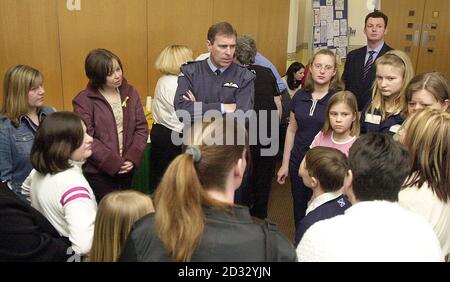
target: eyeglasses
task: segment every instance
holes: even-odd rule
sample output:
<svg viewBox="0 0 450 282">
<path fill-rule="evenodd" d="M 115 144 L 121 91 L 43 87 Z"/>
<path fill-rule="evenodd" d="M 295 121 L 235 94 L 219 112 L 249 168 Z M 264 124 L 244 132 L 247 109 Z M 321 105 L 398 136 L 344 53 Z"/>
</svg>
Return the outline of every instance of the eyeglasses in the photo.
<svg viewBox="0 0 450 282">
<path fill-rule="evenodd" d="M 317 70 L 318 71 L 323 69 L 327 72 L 329 72 L 333 70 L 334 70 L 334 66 L 329 65 L 325 65 L 325 66 L 321 64 L 313 64 L 313 69 Z"/>
</svg>

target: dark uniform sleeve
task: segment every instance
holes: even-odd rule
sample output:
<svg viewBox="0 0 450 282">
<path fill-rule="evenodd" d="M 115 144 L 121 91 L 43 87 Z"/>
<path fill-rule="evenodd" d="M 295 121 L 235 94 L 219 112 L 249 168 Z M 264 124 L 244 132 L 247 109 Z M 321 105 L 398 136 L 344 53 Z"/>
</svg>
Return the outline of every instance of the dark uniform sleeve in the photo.
<svg viewBox="0 0 450 282">
<path fill-rule="evenodd" d="M 175 110 L 184 110 L 188 111 L 192 116 L 193 113 L 193 102 L 185 100 L 183 97 L 187 91 L 193 89 L 192 80 L 192 78 L 187 70 L 185 65 L 182 65 L 180 74 L 178 77 L 178 83 L 177 88 L 174 99 L 174 104 Z"/>
<path fill-rule="evenodd" d="M 221 111 L 221 103 L 219 102 L 205 103 L 200 93 L 195 93 L 194 88 L 194 79 L 204 79 L 201 77 L 195 78 L 196 66 L 198 64 L 201 62 L 190 62 L 181 66 L 181 72 L 178 78 L 178 84 L 176 92 L 174 99 L 174 105 L 178 118 L 183 121 L 183 123 L 187 124 L 191 123 L 184 120 L 187 117 L 184 115 L 188 114 L 190 119 L 198 120 L 202 118 L 204 113 L 209 110 L 216 110 Z M 191 90 L 197 101 L 195 102 L 184 99 L 182 95 L 185 95 L 188 90 Z M 198 107 L 202 111 L 193 111 Z M 197 104 L 195 109 L 194 104 Z M 206 95 L 203 92 L 202 95 Z"/>
</svg>

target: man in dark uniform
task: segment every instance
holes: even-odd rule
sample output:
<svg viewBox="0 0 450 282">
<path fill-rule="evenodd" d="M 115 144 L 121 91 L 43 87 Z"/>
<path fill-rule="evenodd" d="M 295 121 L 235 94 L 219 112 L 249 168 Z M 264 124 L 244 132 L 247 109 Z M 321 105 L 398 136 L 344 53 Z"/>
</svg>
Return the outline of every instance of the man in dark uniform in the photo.
<svg viewBox="0 0 450 282">
<path fill-rule="evenodd" d="M 344 81 L 346 90 L 350 91 L 356 96 L 358 104 L 359 111 L 363 110 L 367 103 L 370 103 L 372 95 L 371 90 L 375 77 L 375 60 L 393 48 L 384 43 L 384 37 L 387 32 L 388 17 L 383 13 L 377 10 L 368 14 L 365 19 L 364 33 L 367 38 L 367 46 L 351 51 L 347 56 L 343 73 L 342 80 Z"/>
<path fill-rule="evenodd" d="M 232 25 L 226 22 L 221 22 L 211 26 L 208 31 L 207 39 L 207 47 L 210 54 L 209 58 L 203 61 L 191 62 L 184 64 L 181 68 L 181 73 L 178 79 L 178 86 L 174 100 L 174 105 L 176 110 L 184 110 L 188 112 L 191 118 L 191 122 L 202 118 L 206 111 L 211 110 L 219 110 L 222 114 L 231 113 L 239 109 L 245 112 L 249 110 L 253 109 L 254 89 L 254 74 L 245 68 L 233 63 L 237 34 Z M 201 103 L 196 105 L 196 107 L 201 106 L 201 111 L 194 111 L 194 102 Z M 179 111 L 177 113 L 178 117 L 183 118 Z"/>
</svg>

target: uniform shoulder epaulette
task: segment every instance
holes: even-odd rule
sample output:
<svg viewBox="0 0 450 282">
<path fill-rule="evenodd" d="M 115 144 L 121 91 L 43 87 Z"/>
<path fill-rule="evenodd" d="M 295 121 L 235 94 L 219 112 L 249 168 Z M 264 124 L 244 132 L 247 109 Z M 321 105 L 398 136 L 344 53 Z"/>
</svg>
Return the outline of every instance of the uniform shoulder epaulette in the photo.
<svg viewBox="0 0 450 282">
<path fill-rule="evenodd" d="M 191 64 L 201 62 L 199 61 L 190 61 L 183 63 L 182 66 Z"/>
</svg>

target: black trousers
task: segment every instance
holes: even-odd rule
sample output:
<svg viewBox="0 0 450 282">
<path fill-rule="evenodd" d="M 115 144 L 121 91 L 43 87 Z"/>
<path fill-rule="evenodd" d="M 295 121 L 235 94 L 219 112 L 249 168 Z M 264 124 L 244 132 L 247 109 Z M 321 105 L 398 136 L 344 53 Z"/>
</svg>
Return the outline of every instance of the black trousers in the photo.
<svg viewBox="0 0 450 282">
<path fill-rule="evenodd" d="M 252 164 L 250 172 L 249 186 L 250 198 L 250 211 L 251 215 L 257 217 L 264 220 L 267 216 L 268 205 L 270 193 L 272 182 L 272 177 L 274 172 L 275 162 L 275 156 L 261 156 L 260 152 L 261 148 L 260 146 L 251 146 L 250 150 L 251 152 Z"/>
<path fill-rule="evenodd" d="M 132 172 L 124 174 L 117 174 L 113 176 L 100 172 L 96 174 L 86 173 L 84 175 L 92 188 L 96 198 L 98 204 L 104 196 L 109 193 L 114 191 L 131 189 L 132 179 L 134 172 L 133 170 Z"/>
<path fill-rule="evenodd" d="M 171 136 L 173 131 L 162 125 L 154 123 L 152 127 L 150 135 L 152 150 L 151 148 L 150 167 L 150 172 L 152 181 L 155 189 L 157 187 L 165 171 L 173 159 L 175 159 L 182 151 L 182 146 L 176 146 L 172 143 Z"/>
</svg>

